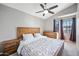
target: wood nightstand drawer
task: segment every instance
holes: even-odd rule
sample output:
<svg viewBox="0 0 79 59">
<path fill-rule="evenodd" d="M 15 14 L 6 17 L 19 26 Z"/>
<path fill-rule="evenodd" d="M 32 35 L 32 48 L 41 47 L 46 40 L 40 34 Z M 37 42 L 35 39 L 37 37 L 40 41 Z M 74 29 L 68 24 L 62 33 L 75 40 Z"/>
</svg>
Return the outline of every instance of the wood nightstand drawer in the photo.
<svg viewBox="0 0 79 59">
<path fill-rule="evenodd" d="M 18 47 L 16 46 L 11 46 L 9 47 L 4 49 L 4 52 L 6 52 L 10 50 L 16 49 Z"/>
<path fill-rule="evenodd" d="M 10 55 L 16 52 L 18 50 L 15 49 L 14 49 L 4 52 L 8 55 Z"/>
<path fill-rule="evenodd" d="M 4 46 L 5 49 L 8 48 L 15 46 L 16 46 L 16 43 L 12 43 L 14 44 L 11 43 L 9 44 L 4 44 L 5 48 Z"/>
</svg>

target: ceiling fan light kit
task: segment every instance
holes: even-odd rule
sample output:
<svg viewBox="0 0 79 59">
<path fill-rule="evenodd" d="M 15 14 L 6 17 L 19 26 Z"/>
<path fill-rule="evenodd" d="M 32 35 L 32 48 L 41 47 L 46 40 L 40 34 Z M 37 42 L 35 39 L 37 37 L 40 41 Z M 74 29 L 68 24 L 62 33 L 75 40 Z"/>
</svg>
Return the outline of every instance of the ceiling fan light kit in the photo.
<svg viewBox="0 0 79 59">
<path fill-rule="evenodd" d="M 44 13 L 47 14 L 48 12 L 48 10 L 45 10 Z"/>
</svg>

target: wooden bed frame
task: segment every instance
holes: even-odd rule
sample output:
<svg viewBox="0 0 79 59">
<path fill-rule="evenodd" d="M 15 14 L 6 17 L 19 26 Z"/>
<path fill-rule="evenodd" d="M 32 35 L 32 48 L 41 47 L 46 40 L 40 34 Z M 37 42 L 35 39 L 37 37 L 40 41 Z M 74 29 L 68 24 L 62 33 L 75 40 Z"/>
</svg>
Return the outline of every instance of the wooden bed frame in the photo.
<svg viewBox="0 0 79 59">
<path fill-rule="evenodd" d="M 40 33 L 40 28 L 36 28 L 28 27 L 17 27 L 17 38 L 22 39 L 22 35 L 26 33 L 31 33 L 32 34 L 36 33 Z M 62 47 L 57 50 L 54 56 L 61 56 L 64 48 L 64 44 L 63 43 Z M 56 35 L 56 32 L 52 32 L 53 36 L 54 34 L 53 38 L 54 38 L 58 37 L 54 35 Z"/>
</svg>

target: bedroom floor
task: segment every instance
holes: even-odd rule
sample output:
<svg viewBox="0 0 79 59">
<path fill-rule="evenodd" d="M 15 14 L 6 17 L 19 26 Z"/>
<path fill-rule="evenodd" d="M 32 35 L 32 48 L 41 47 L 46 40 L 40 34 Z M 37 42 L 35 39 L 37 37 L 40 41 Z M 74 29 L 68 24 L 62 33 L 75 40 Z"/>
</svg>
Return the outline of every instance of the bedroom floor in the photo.
<svg viewBox="0 0 79 59">
<path fill-rule="evenodd" d="M 71 42 L 65 42 L 64 45 L 64 50 L 62 55 L 65 56 L 79 56 L 79 51 L 78 51 L 75 43 Z"/>
<path fill-rule="evenodd" d="M 71 42 L 65 42 L 64 46 L 64 50 L 62 56 L 79 56 L 79 51 L 78 51 L 76 46 L 75 43 Z M 17 56 L 17 53 L 15 53 L 10 56 Z"/>
</svg>

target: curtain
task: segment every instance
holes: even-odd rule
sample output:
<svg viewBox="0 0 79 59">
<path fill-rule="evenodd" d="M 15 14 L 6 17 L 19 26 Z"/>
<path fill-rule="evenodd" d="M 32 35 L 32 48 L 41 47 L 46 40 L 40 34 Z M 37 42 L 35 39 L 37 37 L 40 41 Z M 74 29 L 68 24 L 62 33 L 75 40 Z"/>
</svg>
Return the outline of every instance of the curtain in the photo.
<svg viewBox="0 0 79 59">
<path fill-rule="evenodd" d="M 53 21 L 53 32 L 56 32 L 55 25 L 55 18 Z"/>
<path fill-rule="evenodd" d="M 73 18 L 72 23 L 72 27 L 70 36 L 70 40 L 76 42 L 76 18 Z"/>
<path fill-rule="evenodd" d="M 64 39 L 64 35 L 63 28 L 63 20 L 60 20 L 60 36 L 61 34 L 60 38 L 63 39 Z"/>
</svg>

